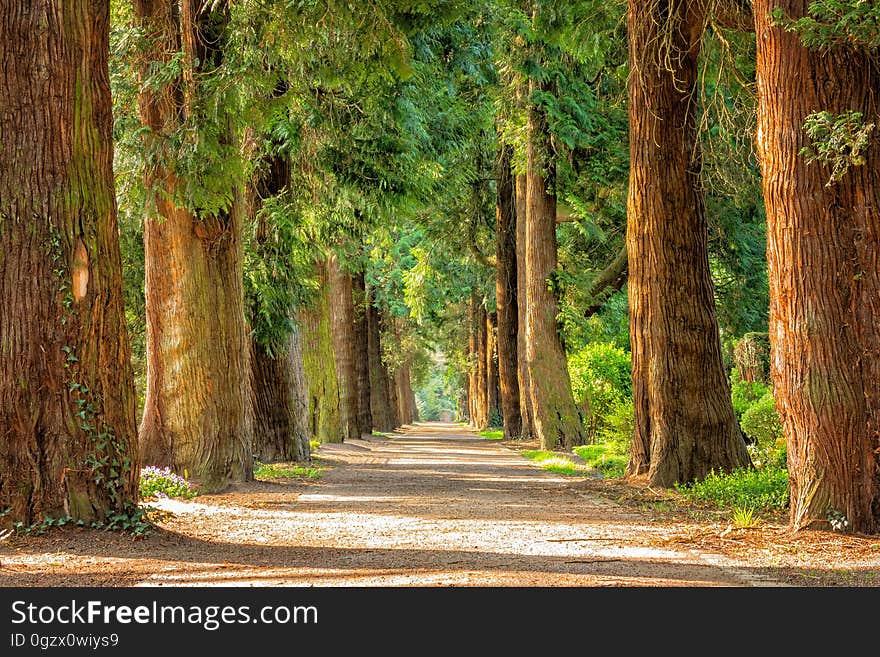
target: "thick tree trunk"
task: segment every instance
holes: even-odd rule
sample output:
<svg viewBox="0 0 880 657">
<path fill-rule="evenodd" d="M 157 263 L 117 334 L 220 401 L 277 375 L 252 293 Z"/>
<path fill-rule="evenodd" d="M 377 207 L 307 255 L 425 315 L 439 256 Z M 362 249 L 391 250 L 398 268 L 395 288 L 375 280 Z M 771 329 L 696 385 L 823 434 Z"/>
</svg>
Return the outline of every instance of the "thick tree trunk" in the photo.
<svg viewBox="0 0 880 657">
<path fill-rule="evenodd" d="M 713 469 L 724 471 L 751 463 L 733 411 L 728 380 L 722 365 L 719 334 L 707 253 L 707 227 L 700 183 L 700 161 L 695 137 L 697 62 L 703 22 L 694 2 L 647 4 L 630 0 L 628 22 L 632 68 L 629 85 L 631 171 L 629 187 L 627 244 L 629 268 L 630 331 L 632 351 L 635 428 L 628 474 L 646 474 L 650 484 L 663 487 L 703 478 Z"/>
<path fill-rule="evenodd" d="M 309 392 L 308 417 L 311 436 L 322 443 L 338 443 L 343 441 L 340 416 L 340 402 L 332 335 L 328 294 L 328 281 L 327 262 L 316 264 L 317 275 L 320 291 L 310 308 L 300 310 L 299 315 L 303 339 L 303 365 Z"/>
<path fill-rule="evenodd" d="M 355 338 L 355 313 L 351 278 L 339 262 L 337 256 L 333 253 L 328 261 L 331 324 L 334 347 L 340 402 L 340 426 L 344 440 L 360 438 L 361 431 L 358 419 L 359 392 L 357 385 L 356 349 Z"/>
<path fill-rule="evenodd" d="M 527 353 L 526 330 L 526 312 L 527 308 L 526 287 L 526 265 L 525 254 L 526 232 L 526 200 L 527 178 L 525 174 L 520 174 L 515 177 L 516 225 L 516 253 L 517 283 L 516 289 L 518 330 L 517 335 L 517 375 L 519 390 L 520 422 L 520 438 L 527 440 L 534 436 L 533 411 L 532 413 Z"/>
<path fill-rule="evenodd" d="M 497 317 L 497 356 L 501 407 L 505 439 L 519 438 L 522 432 L 518 367 L 518 328 L 516 226 L 516 214 L 513 177 L 511 168 L 512 146 L 503 146 L 499 153 L 497 169 L 496 236 L 496 295 Z"/>
<path fill-rule="evenodd" d="M 371 406 L 371 389 L 369 355 L 369 332 L 367 312 L 368 298 L 367 300 L 364 271 L 360 271 L 352 280 L 355 317 L 354 333 L 355 345 L 355 361 L 358 395 L 358 424 L 363 435 L 370 435 L 373 427 L 373 420 Z"/>
<path fill-rule="evenodd" d="M 370 385 L 371 394 L 370 401 L 374 429 L 385 432 L 392 431 L 395 427 L 394 418 L 391 412 L 391 400 L 389 396 L 389 385 L 387 371 L 382 360 L 382 354 L 381 335 L 379 323 L 379 311 L 368 299 L 366 309 L 369 355 Z"/>
<path fill-rule="evenodd" d="M 250 409 L 248 346 L 245 328 L 242 274 L 242 193 L 225 213 L 199 216 L 173 203 L 179 180 L 159 162 L 146 171 L 147 186 L 158 190 L 153 200 L 156 212 L 144 218 L 147 329 L 147 385 L 144 413 L 139 432 L 143 464 L 169 465 L 178 472 L 188 471 L 204 490 L 220 490 L 231 482 L 252 479 L 252 419 Z M 177 50 L 178 44 L 192 42 L 208 50 L 195 52 L 201 66 L 209 66 L 223 40 L 206 42 L 202 31 L 213 31 L 226 20 L 222 9 L 202 11 L 192 22 L 182 21 L 176 2 L 135 0 L 136 12 L 146 34 L 152 38 L 147 62 L 165 61 Z M 195 92 L 192 80 L 180 79 L 184 94 L 177 94 L 178 85 L 168 85 L 158 90 L 144 89 L 140 99 L 141 120 L 156 136 L 174 130 L 181 114 L 188 110 L 188 100 Z"/>
<path fill-rule="evenodd" d="M 557 265 L 556 214 L 556 199 L 552 191 L 555 181 L 555 165 L 544 154 L 551 152 L 546 115 L 539 107 L 530 104 L 528 115 L 528 168 L 526 186 L 526 235 L 525 246 L 526 310 L 526 346 L 533 429 L 543 448 L 547 450 L 568 449 L 585 441 L 581 415 L 573 398 L 566 356 L 557 324 L 558 302 L 553 278 Z"/>
<path fill-rule="evenodd" d="M 138 462 L 135 428 L 135 396 L 123 308 L 121 265 L 112 161 L 112 122 L 108 66 L 109 38 L 109 5 L 108 1 L 52 0 L 40 3 L 0 0 L 0 69 L 4 83 L 0 103 L 0 475 L 0 507 L 5 513 L 3 522 L 30 522 L 69 515 L 87 522 L 132 509 L 137 500 Z"/>
<path fill-rule="evenodd" d="M 829 515 L 844 514 L 851 530 L 867 533 L 880 531 L 880 279 L 880 136 L 875 128 L 871 135 L 865 165 L 851 167 L 838 182 L 830 182 L 830 167 L 817 164 L 808 165 L 799 151 L 811 145 L 802 127 L 808 114 L 823 110 L 836 114 L 851 111 L 862 112 L 865 122 L 877 122 L 880 70 L 869 55 L 856 49 L 833 47 L 819 51 L 805 49 L 797 36 L 771 24 L 768 14 L 776 6 L 795 19 L 805 16 L 807 0 L 755 0 L 754 11 L 758 45 L 757 73 L 759 103 L 758 142 L 767 211 L 770 297 L 771 378 L 788 445 L 792 528 L 828 527 Z"/>
<path fill-rule="evenodd" d="M 255 341 L 251 341 L 252 398 L 254 409 L 254 456 L 262 462 L 291 461 L 309 461 L 308 397 L 303 368 L 300 328 L 296 328 L 288 338 L 288 343 L 282 353 L 270 354 Z"/>
<path fill-rule="evenodd" d="M 497 357 L 497 344 L 496 327 L 497 319 L 496 314 L 486 312 L 486 346 L 485 355 L 486 359 L 487 393 L 487 425 L 491 425 L 502 421 L 500 384 Z"/>
<path fill-rule="evenodd" d="M 308 396 L 303 369 L 301 332 L 297 327 L 282 344 L 267 346 L 257 340 L 257 331 L 253 331 L 250 340 L 251 399 L 254 425 L 253 455 L 262 462 L 291 461 L 309 461 Z M 254 224 L 254 247 L 258 249 L 275 248 L 277 238 L 273 228 L 260 214 L 264 200 L 276 197 L 290 186 L 291 170 L 290 159 L 282 154 L 266 159 L 248 188 L 247 219 Z M 249 315 L 251 326 L 260 321 L 256 310 L 250 310 Z"/>
</svg>

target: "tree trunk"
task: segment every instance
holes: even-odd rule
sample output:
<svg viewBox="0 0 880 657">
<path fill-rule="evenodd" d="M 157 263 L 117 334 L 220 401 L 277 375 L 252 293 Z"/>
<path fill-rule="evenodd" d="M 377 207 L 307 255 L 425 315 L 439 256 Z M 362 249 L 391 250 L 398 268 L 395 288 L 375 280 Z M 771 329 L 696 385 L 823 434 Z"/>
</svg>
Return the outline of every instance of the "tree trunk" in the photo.
<svg viewBox="0 0 880 657">
<path fill-rule="evenodd" d="M 299 314 L 303 340 L 303 365 L 309 392 L 308 418 L 311 436 L 322 443 L 338 443 L 343 441 L 340 416 L 340 402 L 332 335 L 328 294 L 328 281 L 327 262 L 316 264 L 318 282 L 320 291 L 310 308 L 300 310 Z"/>
<path fill-rule="evenodd" d="M 488 424 L 488 376 L 486 350 L 487 342 L 486 328 L 487 322 L 485 308 L 476 296 L 472 294 L 474 343 L 474 354 L 473 373 L 474 377 L 473 390 L 474 400 L 473 425 L 476 430 L 484 430 Z"/>
<path fill-rule="evenodd" d="M 251 399 L 254 425 L 253 455 L 262 462 L 293 461 L 309 461 L 308 397 L 303 370 L 301 332 L 297 327 L 282 344 L 268 345 L 261 344 L 257 337 L 258 331 L 252 331 L 250 342 Z M 266 158 L 248 187 L 247 216 L 254 225 L 254 247 L 259 250 L 276 248 L 277 236 L 272 227 L 260 213 L 264 199 L 277 198 L 290 184 L 291 165 L 289 157 L 280 154 Z M 261 320 L 255 308 L 248 311 L 251 328 Z M 256 149 L 256 140 L 252 137 L 246 141 Z M 283 88 L 276 89 L 276 96 L 283 94 Z M 289 311 L 292 316 L 295 311 L 290 307 Z"/>
<path fill-rule="evenodd" d="M 357 385 L 357 378 L 355 332 L 355 315 L 351 276 L 345 271 L 334 253 L 328 260 L 331 323 L 340 401 L 340 426 L 344 440 L 360 438 L 361 431 L 358 419 L 359 392 Z"/>
<path fill-rule="evenodd" d="M 146 278 L 147 352 L 147 385 L 144 413 L 139 432 L 144 464 L 168 465 L 178 472 L 188 471 L 206 492 L 223 489 L 230 482 L 252 479 L 252 422 L 250 406 L 248 344 L 245 330 L 242 273 L 242 197 L 241 192 L 228 210 L 217 215 L 198 215 L 173 203 L 179 183 L 173 172 L 159 161 L 145 172 L 147 187 L 158 189 L 152 201 L 156 211 L 145 217 L 144 237 Z M 136 0 L 135 5 L 140 24 L 152 39 L 146 62 L 164 62 L 176 52 L 180 43 L 198 43 L 196 56 L 200 67 L 209 66 L 223 40 L 206 41 L 203 34 L 215 31 L 227 21 L 224 9 L 201 11 L 194 20 L 186 20 L 190 12 L 178 12 L 177 2 Z M 189 98 L 197 92 L 185 74 L 176 84 L 141 91 L 140 106 L 142 122 L 152 131 L 146 138 L 176 130 L 181 115 L 189 111 Z"/>
<path fill-rule="evenodd" d="M 500 397 L 505 439 L 519 438 L 522 430 L 518 373 L 518 327 L 516 225 L 516 213 L 511 165 L 512 146 L 503 146 L 499 153 L 497 172 L 496 233 L 496 295 L 497 317 L 497 350 Z"/>
<path fill-rule="evenodd" d="M 309 461 L 308 399 L 303 369 L 301 335 L 298 327 L 289 335 L 287 348 L 281 354 L 269 354 L 257 341 L 251 340 L 252 399 L 254 408 L 254 456 L 264 463 L 282 461 Z"/>
<path fill-rule="evenodd" d="M 635 415 L 635 429 L 628 475 L 646 474 L 651 485 L 666 487 L 703 478 L 713 469 L 725 471 L 751 463 L 733 411 L 728 380 L 724 372 L 707 251 L 707 227 L 700 183 L 700 165 L 695 126 L 697 62 L 704 19 L 694 8 L 698 3 L 648 4 L 630 0 L 628 18 L 632 71 L 629 82 L 631 171 L 629 184 L 627 245 L 629 268 L 629 297 Z"/>
<path fill-rule="evenodd" d="M 528 115 L 528 168 L 526 186 L 526 236 L 525 245 L 526 311 L 526 344 L 530 396 L 534 432 L 544 450 L 568 449 L 585 441 L 581 416 L 573 397 L 566 357 L 557 323 L 558 303 L 554 277 L 557 264 L 556 219 L 556 199 L 551 190 L 555 184 L 555 164 L 543 154 L 551 152 L 546 114 L 538 107 L 530 103 Z M 538 87 L 533 83 L 533 93 Z"/>
<path fill-rule="evenodd" d="M 135 428 L 135 396 L 123 307 L 121 265 L 112 161 L 112 123 L 108 63 L 109 41 L 109 2 L 98 0 L 49 0 L 36 7 L 30 2 L 0 0 L 0 61 L 4 84 L 0 105 L 0 437 L 0 509 L 6 511 L 4 522 L 31 522 L 68 515 L 87 522 L 132 509 L 137 501 L 138 461 Z"/>
<path fill-rule="evenodd" d="M 525 254 L 526 232 L 526 200 L 527 178 L 523 173 L 515 176 L 516 226 L 516 255 L 517 285 L 516 289 L 518 330 L 517 335 L 517 377 L 519 389 L 520 423 L 520 437 L 526 441 L 535 435 L 531 402 L 526 339 L 526 312 L 527 308 L 526 287 L 526 265 Z"/>
<path fill-rule="evenodd" d="M 391 413 L 391 400 L 389 396 L 389 387 L 387 371 L 382 360 L 382 350 L 378 308 L 377 310 L 367 297 L 366 313 L 368 333 L 370 384 L 371 395 L 370 400 L 374 429 L 385 432 L 391 431 L 395 428 L 394 419 Z"/>
<path fill-rule="evenodd" d="M 877 122 L 880 71 L 868 53 L 854 48 L 829 47 L 820 51 L 805 49 L 797 35 L 770 25 L 769 12 L 778 5 L 794 20 L 805 16 L 806 0 L 758 1 L 753 4 L 758 44 L 757 74 L 759 103 L 758 144 L 767 214 L 770 297 L 771 376 L 788 446 L 792 528 L 828 527 L 829 515 L 844 514 L 851 530 L 867 533 L 880 531 L 880 282 L 880 136 L 876 129 L 871 133 L 866 164 L 851 167 L 838 182 L 830 182 L 830 167 L 807 163 L 799 152 L 811 144 L 802 127 L 808 114 L 824 110 L 836 115 L 848 111 L 862 112 L 865 122 Z"/>
<path fill-rule="evenodd" d="M 374 426 L 371 407 L 371 389 L 369 355 L 369 333 L 367 311 L 368 300 L 366 295 L 365 276 L 362 269 L 352 280 L 355 317 L 354 333 L 355 345 L 355 361 L 358 395 L 358 424 L 363 435 L 370 435 Z"/>
<path fill-rule="evenodd" d="M 500 384 L 497 357 L 497 342 L 496 329 L 497 319 L 496 314 L 486 312 L 486 354 L 487 396 L 487 425 L 502 426 L 497 423 L 502 421 Z"/>
</svg>

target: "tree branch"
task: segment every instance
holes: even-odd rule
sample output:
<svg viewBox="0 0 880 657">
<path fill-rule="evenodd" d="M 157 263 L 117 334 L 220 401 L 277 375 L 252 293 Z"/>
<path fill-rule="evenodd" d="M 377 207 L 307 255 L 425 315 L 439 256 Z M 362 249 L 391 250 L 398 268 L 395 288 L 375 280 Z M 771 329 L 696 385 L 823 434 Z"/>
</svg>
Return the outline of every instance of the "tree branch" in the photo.
<svg viewBox="0 0 880 657">
<path fill-rule="evenodd" d="M 584 316 L 588 318 L 597 313 L 610 295 L 622 288 L 628 277 L 628 261 L 626 245 L 624 243 L 612 262 L 603 270 L 599 274 L 588 291 L 588 295 L 591 300 L 591 304 L 585 311 Z"/>
</svg>

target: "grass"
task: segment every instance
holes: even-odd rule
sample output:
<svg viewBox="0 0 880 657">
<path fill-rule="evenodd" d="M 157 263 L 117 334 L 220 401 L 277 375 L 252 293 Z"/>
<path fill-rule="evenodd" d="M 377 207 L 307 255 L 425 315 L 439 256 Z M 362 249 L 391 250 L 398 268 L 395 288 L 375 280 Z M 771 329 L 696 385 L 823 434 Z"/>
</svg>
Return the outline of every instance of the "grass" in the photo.
<svg viewBox="0 0 880 657">
<path fill-rule="evenodd" d="M 278 478 L 301 479 L 317 480 L 321 478 L 324 472 L 324 468 L 315 466 L 303 466 L 292 463 L 281 463 L 265 464 L 258 462 L 255 464 L 254 473 L 255 479 L 264 480 Z"/>
<path fill-rule="evenodd" d="M 761 523 L 755 514 L 755 510 L 751 507 L 738 507 L 733 511 L 732 520 L 733 525 L 738 528 L 751 528 L 756 527 Z"/>
<path fill-rule="evenodd" d="M 590 468 L 581 464 L 576 463 L 563 455 L 554 452 L 546 451 L 534 451 L 529 450 L 520 452 L 522 456 L 533 461 L 540 467 L 545 470 L 558 474 L 569 476 L 584 476 L 589 474 Z"/>
<path fill-rule="evenodd" d="M 574 453 L 591 467 L 597 469 L 606 477 L 622 477 L 625 473 L 628 461 L 628 455 L 624 452 L 614 443 L 597 443 L 589 445 L 578 446 L 573 449 Z"/>
<path fill-rule="evenodd" d="M 503 440 L 504 437 L 502 429 L 490 429 L 478 432 L 478 435 L 487 439 L 488 440 Z"/>
<path fill-rule="evenodd" d="M 769 511 L 781 511 L 787 507 L 789 498 L 788 483 L 788 473 L 786 469 L 768 465 L 760 469 L 740 468 L 729 474 L 710 473 L 704 480 L 685 486 L 676 486 L 677 490 L 692 502 L 713 503 L 720 509 L 751 508 L 754 512 Z"/>
<path fill-rule="evenodd" d="M 310 452 L 312 453 L 317 452 L 321 445 L 320 441 L 316 440 L 310 440 Z"/>
</svg>

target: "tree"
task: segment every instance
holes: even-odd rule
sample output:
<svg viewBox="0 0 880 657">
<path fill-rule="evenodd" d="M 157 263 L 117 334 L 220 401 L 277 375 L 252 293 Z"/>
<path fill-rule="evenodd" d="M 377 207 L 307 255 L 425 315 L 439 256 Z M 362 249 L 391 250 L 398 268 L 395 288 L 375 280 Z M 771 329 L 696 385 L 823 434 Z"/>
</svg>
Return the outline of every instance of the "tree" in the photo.
<svg viewBox="0 0 880 657">
<path fill-rule="evenodd" d="M 568 449 L 585 441 L 582 418 L 573 398 L 566 357 L 557 322 L 558 304 L 554 282 L 554 275 L 557 265 L 556 218 L 556 198 L 553 191 L 555 167 L 551 152 L 546 110 L 533 101 L 528 111 L 528 168 L 526 176 L 526 233 L 525 237 L 526 347 L 533 428 L 543 450 Z M 531 94 L 533 99 L 539 93 L 552 93 L 547 84 L 542 87 L 532 81 Z"/>
<path fill-rule="evenodd" d="M 877 93 L 880 83 L 876 26 L 880 11 L 871 3 L 836 3 L 850 13 L 845 18 L 831 10 L 819 15 L 802 0 L 758 0 L 753 4 L 758 46 L 759 150 L 767 214 L 768 260 L 770 288 L 771 379 L 787 442 L 790 483 L 792 528 L 827 527 L 830 520 L 847 520 L 849 529 L 870 534 L 880 530 L 880 333 L 877 303 L 880 293 L 880 162 L 877 158 L 878 134 L 872 127 L 879 111 Z"/>
<path fill-rule="evenodd" d="M 628 23 L 630 55 L 629 112 L 631 162 L 627 214 L 628 286 L 635 426 L 628 475 L 646 475 L 651 485 L 666 486 L 703 478 L 714 469 L 725 471 L 751 463 L 732 408 L 729 383 L 723 368 L 713 289 L 708 263 L 706 218 L 701 190 L 694 95 L 697 82 L 697 62 L 704 19 L 698 2 L 640 2 L 629 0 Z"/>
<path fill-rule="evenodd" d="M 147 390 L 139 437 L 144 464 L 167 465 L 180 472 L 187 471 L 206 491 L 223 489 L 230 482 L 252 479 L 252 420 L 250 409 L 248 346 L 245 328 L 242 274 L 242 192 L 223 167 L 235 161 L 236 137 L 231 131 L 229 116 L 222 108 L 218 116 L 205 110 L 205 83 L 224 64 L 224 45 L 228 35 L 229 9 L 224 1 L 203 6 L 174 0 L 135 0 L 137 20 L 148 40 L 141 74 L 152 83 L 143 85 L 139 108 L 144 128 L 145 184 L 150 196 L 145 225 L 147 344 Z M 180 139 L 184 144 L 195 135 L 191 157 L 179 161 L 173 149 Z"/>
<path fill-rule="evenodd" d="M 330 254 L 327 267 L 330 301 L 331 330 L 333 338 L 339 390 L 340 425 L 344 439 L 360 438 L 361 430 L 359 423 L 359 399 L 355 336 L 355 311 L 351 276 L 344 268 L 336 254 Z"/>
<path fill-rule="evenodd" d="M 371 405 L 372 394 L 371 390 L 370 369 L 369 332 L 367 312 L 367 297 L 364 272 L 362 266 L 352 279 L 355 316 L 355 355 L 358 396 L 358 423 L 362 434 L 371 435 L 373 427 L 373 421 Z"/>
<path fill-rule="evenodd" d="M 130 511 L 137 501 L 138 461 L 135 427 L 135 396 L 123 307 L 121 265 L 112 161 L 112 121 L 108 66 L 109 40 L 109 1 L 52 0 L 36 8 L 29 2 L 1 0 L 0 5 L 0 56 L 5 84 L 0 102 L 0 348 L 0 504 L 8 520 L 25 523 L 67 516 L 87 522 Z"/>
<path fill-rule="evenodd" d="M 496 211 L 496 275 L 497 349 L 498 371 L 504 435 L 506 439 L 519 438 L 522 432 L 518 362 L 519 317 L 517 295 L 518 285 L 516 231 L 517 226 L 512 165 L 512 146 L 506 145 L 500 148 L 497 166 L 496 183 L 497 194 Z"/>
</svg>

